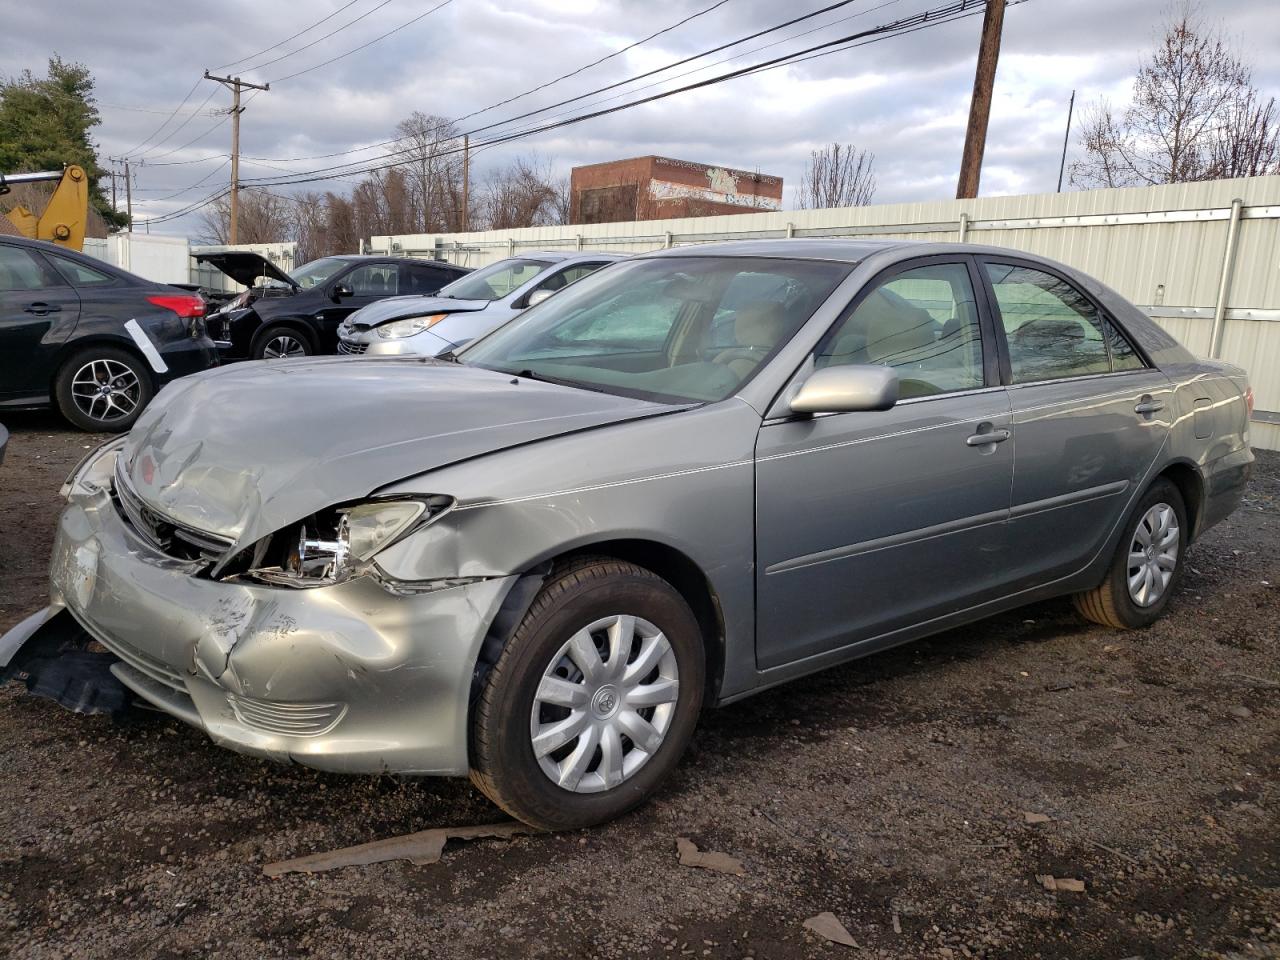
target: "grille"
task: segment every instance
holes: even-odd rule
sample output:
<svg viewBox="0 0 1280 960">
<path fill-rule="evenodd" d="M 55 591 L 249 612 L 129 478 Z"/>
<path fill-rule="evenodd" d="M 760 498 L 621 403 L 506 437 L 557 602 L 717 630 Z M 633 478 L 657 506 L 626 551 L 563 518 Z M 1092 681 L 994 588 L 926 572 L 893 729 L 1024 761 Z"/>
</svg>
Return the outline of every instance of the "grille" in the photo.
<svg viewBox="0 0 1280 960">
<path fill-rule="evenodd" d="M 339 353 L 350 355 L 357 355 L 365 353 L 369 347 L 367 343 L 343 340 L 339 340 L 337 349 Z"/>
<path fill-rule="evenodd" d="M 329 731 L 339 722 L 346 711 L 346 704 L 337 702 L 323 703 L 289 703 L 265 701 L 234 694 L 230 694 L 228 698 L 236 717 L 247 726 L 273 733 L 290 736 L 309 737 L 321 735 Z"/>
<path fill-rule="evenodd" d="M 166 555 L 183 560 L 201 560 L 216 563 L 232 545 L 234 541 L 175 523 L 148 507 L 137 495 L 128 479 L 122 458 L 117 458 L 115 481 L 113 488 L 113 501 L 122 517 L 141 538 Z"/>
</svg>

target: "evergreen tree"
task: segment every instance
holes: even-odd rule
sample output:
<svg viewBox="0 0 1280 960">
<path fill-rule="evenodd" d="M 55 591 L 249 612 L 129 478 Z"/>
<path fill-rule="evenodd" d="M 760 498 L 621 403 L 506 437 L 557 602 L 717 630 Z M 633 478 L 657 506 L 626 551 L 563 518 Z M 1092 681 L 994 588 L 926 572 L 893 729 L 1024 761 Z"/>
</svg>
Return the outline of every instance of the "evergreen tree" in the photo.
<svg viewBox="0 0 1280 960">
<path fill-rule="evenodd" d="M 17 77 L 0 80 L 0 172 L 10 173 L 60 169 L 67 164 L 77 164 L 84 168 L 89 178 L 90 203 L 110 226 L 121 227 L 127 225 L 127 215 L 112 210 L 101 186 L 104 169 L 99 166 L 95 146 L 90 137 L 90 130 L 101 122 L 95 103 L 93 78 L 85 65 L 65 62 L 56 55 L 48 60 L 48 77 L 38 78 L 27 70 Z"/>
</svg>

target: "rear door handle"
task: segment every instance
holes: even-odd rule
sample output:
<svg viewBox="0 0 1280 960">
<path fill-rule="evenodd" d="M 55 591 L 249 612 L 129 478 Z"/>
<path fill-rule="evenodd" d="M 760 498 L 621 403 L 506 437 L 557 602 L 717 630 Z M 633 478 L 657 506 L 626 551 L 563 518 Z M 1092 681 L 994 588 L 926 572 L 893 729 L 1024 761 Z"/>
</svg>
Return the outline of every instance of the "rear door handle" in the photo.
<svg viewBox="0 0 1280 960">
<path fill-rule="evenodd" d="M 24 312 L 31 313 L 37 315 L 43 315 L 61 311 L 61 307 L 56 304 L 50 304 L 43 302 L 34 302 L 24 308 Z"/>
<path fill-rule="evenodd" d="M 1135 412 L 1145 416 L 1149 416 L 1163 409 L 1163 403 L 1154 400 L 1149 396 L 1144 396 L 1134 408 Z"/>
<path fill-rule="evenodd" d="M 999 443 L 1006 441 L 1011 438 L 1011 432 L 1006 429 L 1002 429 L 976 433 L 965 440 L 967 445 L 973 447 Z"/>
</svg>

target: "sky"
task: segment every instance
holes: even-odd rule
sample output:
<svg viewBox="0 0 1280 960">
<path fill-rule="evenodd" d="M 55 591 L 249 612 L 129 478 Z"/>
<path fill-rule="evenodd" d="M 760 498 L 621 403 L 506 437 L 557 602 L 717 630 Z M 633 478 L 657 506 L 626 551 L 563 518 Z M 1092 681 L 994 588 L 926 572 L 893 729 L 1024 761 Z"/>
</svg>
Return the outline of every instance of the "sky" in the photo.
<svg viewBox="0 0 1280 960">
<path fill-rule="evenodd" d="M 460 129 L 476 129 L 611 84 L 827 6 L 833 0 L 726 0 L 702 16 L 551 86 L 494 109 L 483 109 L 564 75 L 711 6 L 715 0 L 450 0 L 430 13 L 442 0 L 220 0 L 216 4 L 177 0 L 59 0 L 55 18 L 42 3 L 7 4 L 0 39 L 0 74 L 43 73 L 49 55 L 83 63 L 94 73 L 102 124 L 93 131 L 101 156 L 133 157 L 136 220 L 173 214 L 226 186 L 230 145 L 229 92 L 201 73 L 231 73 L 272 87 L 245 104 L 240 137 L 243 182 L 380 157 L 398 121 L 415 111 L 461 119 Z M 475 153 L 473 178 L 531 152 L 561 175 L 574 165 L 654 154 L 783 176 L 787 208 L 811 150 L 837 140 L 875 153 L 876 202 L 923 201 L 954 197 L 982 19 L 980 15 L 724 83 Z M 1166 0 L 1028 0 L 1007 10 L 980 193 L 986 196 L 1054 191 L 1070 94 L 1076 89 L 1078 107 L 1105 97 L 1124 103 L 1140 58 L 1156 39 Z M 836 10 L 573 106 L 578 109 L 661 80 L 636 96 L 649 95 L 944 5 L 951 0 L 855 0 Z M 1202 4 L 1203 15 L 1223 29 L 1266 93 L 1280 93 L 1280 23 L 1273 0 L 1214 0 Z M 156 232 L 197 235 L 200 217 L 197 213 L 155 225 Z M 353 178 L 280 189 L 351 189 Z M 477 139 L 563 113 L 561 108 L 509 127 L 477 133 Z M 361 152 L 318 160 L 318 156 L 356 149 Z"/>
</svg>

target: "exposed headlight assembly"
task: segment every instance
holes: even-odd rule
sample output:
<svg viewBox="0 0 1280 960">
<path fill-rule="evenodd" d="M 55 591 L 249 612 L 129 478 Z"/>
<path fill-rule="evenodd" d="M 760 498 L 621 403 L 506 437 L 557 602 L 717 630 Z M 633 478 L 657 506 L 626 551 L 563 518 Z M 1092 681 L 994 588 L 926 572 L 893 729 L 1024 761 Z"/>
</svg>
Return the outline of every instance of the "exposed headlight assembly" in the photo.
<svg viewBox="0 0 1280 960">
<path fill-rule="evenodd" d="M 109 488 L 114 477 L 117 456 L 127 439 L 126 435 L 113 438 L 98 446 L 80 461 L 67 478 L 60 490 L 60 495 L 67 499 L 77 496 L 87 495 Z"/>
<path fill-rule="evenodd" d="M 376 327 L 375 329 L 379 337 L 385 339 L 400 339 L 412 336 L 428 329 L 449 315 L 445 313 L 401 319 Z"/>
<path fill-rule="evenodd" d="M 332 585 L 365 573 L 370 561 L 378 552 L 436 519 L 453 506 L 453 497 L 432 496 L 419 499 L 377 500 L 335 508 L 313 516 L 262 541 L 249 551 L 249 567 L 243 576 L 271 583 L 302 588 Z"/>
</svg>

